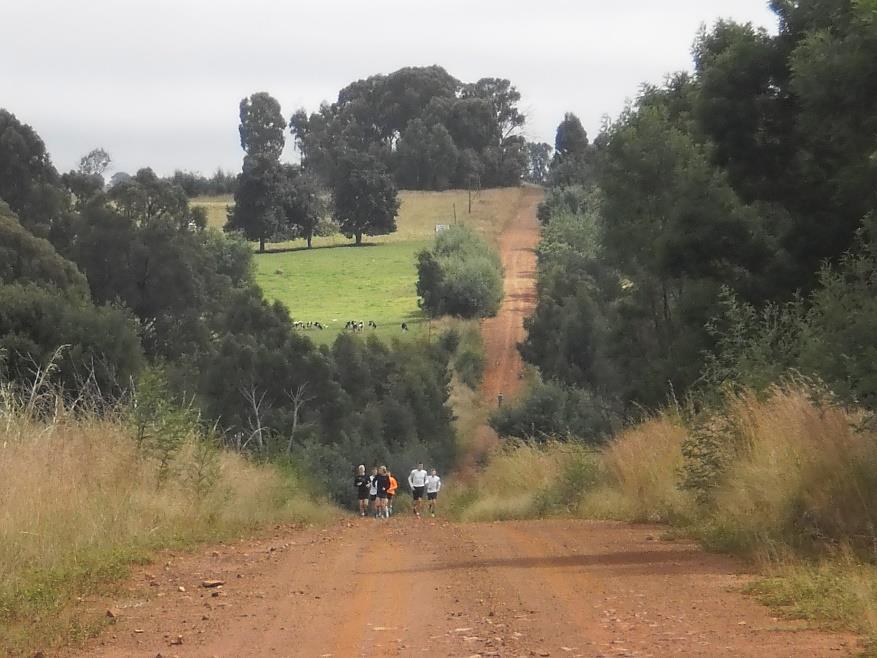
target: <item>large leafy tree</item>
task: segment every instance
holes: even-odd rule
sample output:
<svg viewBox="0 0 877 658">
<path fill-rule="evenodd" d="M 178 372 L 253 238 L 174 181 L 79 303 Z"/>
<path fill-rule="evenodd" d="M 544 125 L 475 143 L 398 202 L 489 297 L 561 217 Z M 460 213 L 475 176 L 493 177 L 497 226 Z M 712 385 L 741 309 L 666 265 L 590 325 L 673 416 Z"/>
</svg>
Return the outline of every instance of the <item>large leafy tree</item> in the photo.
<svg viewBox="0 0 877 658">
<path fill-rule="evenodd" d="M 587 133 L 578 117 L 574 113 L 566 112 L 556 131 L 554 156 L 551 162 L 550 179 L 551 183 L 556 186 L 569 185 L 586 185 L 591 184 L 593 166 L 592 159 L 593 150 L 591 147 Z"/>
<path fill-rule="evenodd" d="M 355 245 L 361 245 L 363 235 L 382 235 L 396 231 L 396 217 L 399 205 L 395 183 L 381 162 L 375 156 L 355 151 L 347 151 L 340 157 L 338 166 L 339 170 L 334 183 L 333 192 L 333 205 L 335 219 L 339 222 L 342 233 L 349 237 L 355 237 Z"/>
<path fill-rule="evenodd" d="M 92 150 L 81 158 L 78 169 L 79 172 L 86 175 L 93 175 L 102 176 L 113 160 L 110 155 L 103 147 L 99 147 Z"/>
<path fill-rule="evenodd" d="M 57 370 L 54 375 L 57 382 L 75 389 L 88 380 L 108 395 L 124 387 L 141 366 L 142 354 L 135 324 L 128 313 L 111 307 L 96 307 L 92 304 L 86 279 L 73 263 L 63 258 L 47 240 L 36 237 L 20 225 L 15 215 L 4 202 L 0 202 L 0 354 L 0 373 L 16 378 L 32 377 L 34 369 L 46 367 L 50 359 L 55 358 Z"/>
<path fill-rule="evenodd" d="M 259 244 L 259 251 L 264 253 L 266 242 L 283 233 L 283 217 L 280 205 L 283 175 L 281 166 L 273 158 L 257 156 L 246 156 L 244 161 L 242 170 L 234 196 L 235 204 L 229 209 L 228 218 L 224 231 L 240 231 L 248 240 L 257 240 Z"/>
<path fill-rule="evenodd" d="M 47 240 L 38 238 L 21 226 L 17 217 L 5 203 L 0 200 L 0 283 L 29 283 L 59 291 L 82 301 L 90 296 L 86 280 L 73 263 L 63 258 Z"/>
<path fill-rule="evenodd" d="M 397 145 L 396 156 L 396 179 L 401 187 L 411 189 L 433 189 L 442 190 L 448 188 L 455 176 L 459 157 L 458 151 L 450 134 L 444 126 L 438 123 L 428 127 L 424 121 L 418 118 L 409 122 Z"/>
<path fill-rule="evenodd" d="M 240 231 L 249 240 L 258 240 L 260 252 L 264 252 L 266 242 L 284 234 L 284 219 L 281 204 L 284 193 L 284 174 L 279 159 L 285 143 L 284 132 L 287 126 L 278 101 L 265 92 L 258 92 L 241 101 L 239 130 L 242 147 L 246 153 L 235 193 L 235 205 L 229 212 L 228 220 L 224 228 L 228 231 Z"/>
<path fill-rule="evenodd" d="M 318 229 L 319 224 L 326 210 L 318 185 L 312 176 L 291 165 L 283 165 L 281 169 L 280 195 L 278 203 L 282 215 L 280 219 L 286 231 L 293 236 L 305 238 L 308 248 L 312 248 L 312 240 Z"/>
<path fill-rule="evenodd" d="M 279 102 L 266 92 L 258 92 L 240 101 L 240 122 L 239 129 L 241 145 L 247 155 L 263 157 L 278 161 L 285 145 L 284 133 L 287 125 L 282 113 Z"/>
<path fill-rule="evenodd" d="M 551 154 L 552 148 L 550 144 L 545 143 L 527 142 L 526 146 L 527 150 L 528 165 L 527 170 L 527 181 L 540 185 L 547 183 L 551 161 Z"/>
<path fill-rule="evenodd" d="M 567 112 L 556 130 L 555 145 L 555 157 L 559 159 L 572 158 L 577 158 L 583 156 L 586 151 L 589 144 L 588 135 L 581 123 L 580 119 L 573 113 Z"/>
<path fill-rule="evenodd" d="M 182 187 L 168 180 L 159 178 L 150 168 L 142 168 L 133 177 L 129 177 L 111 188 L 109 195 L 119 212 L 126 217 L 140 224 L 149 224 L 156 221 L 168 221 L 174 223 L 180 230 L 203 229 L 207 223 L 203 209 L 189 207 L 188 198 Z"/>
<path fill-rule="evenodd" d="M 44 237 L 48 236 L 52 224 L 61 217 L 65 209 L 66 195 L 61 187 L 60 178 L 39 135 L 28 125 L 20 122 L 14 114 L 0 107 L 0 196 L 18 216 L 23 225 Z"/>
<path fill-rule="evenodd" d="M 771 205 L 772 216 L 786 216 L 782 243 L 790 257 L 790 275 L 783 287 L 809 289 L 817 283 L 815 273 L 823 260 L 836 261 L 850 245 L 857 226 L 864 214 L 874 206 L 877 174 L 873 166 L 873 140 L 863 136 L 873 134 L 874 85 L 869 83 L 877 55 L 873 3 L 844 0 L 776 1 L 770 4 L 780 19 L 780 34 L 773 36 L 745 25 L 719 21 L 713 29 L 702 33 L 695 44 L 695 126 L 712 145 L 713 161 L 728 171 L 733 186 L 745 201 Z"/>
<path fill-rule="evenodd" d="M 484 78 L 472 84 L 462 84 L 439 66 L 403 68 L 388 75 L 377 75 L 353 82 L 341 90 L 335 103 L 323 105 L 311 115 L 300 109 L 290 119 L 290 126 L 302 155 L 302 165 L 331 185 L 338 174 L 338 163 L 345 151 L 354 150 L 367 153 L 378 159 L 393 173 L 398 186 L 431 189 L 443 189 L 450 186 L 466 187 L 476 181 L 483 186 L 517 185 L 526 172 L 527 158 L 525 142 L 519 133 L 526 119 L 518 107 L 520 94 L 508 79 Z"/>
</svg>

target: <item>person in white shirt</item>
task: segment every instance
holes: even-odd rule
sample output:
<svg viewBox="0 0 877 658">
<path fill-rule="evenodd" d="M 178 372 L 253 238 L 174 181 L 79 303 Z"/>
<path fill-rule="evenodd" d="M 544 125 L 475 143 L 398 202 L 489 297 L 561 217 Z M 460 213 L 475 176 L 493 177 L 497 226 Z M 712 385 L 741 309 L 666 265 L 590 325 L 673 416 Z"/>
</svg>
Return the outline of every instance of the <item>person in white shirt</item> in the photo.
<svg viewBox="0 0 877 658">
<path fill-rule="evenodd" d="M 436 502 L 438 494 L 441 489 L 441 480 L 435 469 L 432 469 L 426 480 L 426 490 L 429 508 L 432 517 L 435 517 L 436 513 Z"/>
<path fill-rule="evenodd" d="M 372 506 L 372 514 L 376 519 L 378 516 L 378 508 L 377 497 L 378 489 L 377 484 L 378 468 L 373 466 L 369 481 L 369 500 Z"/>
<path fill-rule="evenodd" d="M 414 506 L 414 513 L 420 518 L 420 510 L 426 487 L 427 472 L 423 467 L 423 463 L 418 463 L 416 468 L 411 471 L 408 477 L 408 482 L 413 494 Z"/>
</svg>

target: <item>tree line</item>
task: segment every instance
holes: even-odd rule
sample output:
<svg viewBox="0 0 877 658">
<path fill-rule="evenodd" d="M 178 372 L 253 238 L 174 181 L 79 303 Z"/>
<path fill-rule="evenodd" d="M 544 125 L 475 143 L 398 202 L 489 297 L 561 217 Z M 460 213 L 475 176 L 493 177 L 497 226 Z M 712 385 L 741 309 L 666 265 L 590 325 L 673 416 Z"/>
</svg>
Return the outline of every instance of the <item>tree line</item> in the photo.
<svg viewBox="0 0 877 658">
<path fill-rule="evenodd" d="M 239 133 L 245 155 L 234 198 L 234 207 L 229 210 L 225 231 L 242 233 L 248 240 L 259 241 L 259 251 L 264 253 L 266 242 L 287 239 L 304 238 L 310 248 L 325 216 L 330 209 L 336 223 L 330 230 L 337 230 L 355 239 L 355 245 L 362 245 L 363 235 L 381 235 L 396 231 L 395 219 L 399 205 L 397 189 L 391 177 L 374 157 L 365 152 L 345 151 L 336 164 L 337 174 L 331 182 L 329 204 L 325 198 L 321 180 L 304 167 L 281 162 L 280 157 L 284 147 L 286 123 L 279 102 L 266 92 L 258 92 L 241 101 Z"/>
<path fill-rule="evenodd" d="M 353 82 L 340 90 L 336 102 L 322 104 L 318 110 L 309 114 L 303 107 L 291 116 L 290 127 L 302 156 L 302 165 L 328 184 L 344 172 L 339 167 L 351 151 L 369 155 L 392 176 L 396 185 L 403 188 L 440 190 L 450 188 L 516 186 L 528 168 L 526 141 L 520 133 L 526 119 L 518 107 L 521 95 L 508 79 L 486 77 L 472 83 L 461 82 L 439 66 L 403 68 L 386 75 L 375 75 Z"/>
<path fill-rule="evenodd" d="M 268 303 L 254 280 L 251 248 L 243 240 L 207 228 L 203 212 L 192 208 L 182 187 L 145 168 L 106 191 L 104 185 L 73 185 L 74 177 L 100 175 L 87 169 L 60 176 L 37 133 L 6 110 L 0 110 L 0 311 L 0 378 L 24 385 L 38 370 L 74 398 L 83 392 L 111 402 L 127 396 L 143 382 L 144 374 L 157 372 L 173 401 L 192 406 L 207 425 L 216 425 L 227 445 L 262 458 L 291 459 L 337 496 L 349 495 L 348 468 L 351 460 L 381 461 L 402 470 L 415 456 L 448 468 L 455 450 L 449 403 L 451 352 L 436 345 L 389 345 L 342 334 L 332 346 L 318 347 L 294 330 L 290 311 L 278 303 Z"/>
<path fill-rule="evenodd" d="M 663 85 L 649 86 L 591 142 L 575 115 L 568 114 L 558 128 L 554 155 L 547 174 L 549 188 L 539 216 L 544 225 L 539 252 L 537 309 L 527 322 L 528 336 L 520 348 L 526 360 L 538 366 L 547 386 L 560 385 L 577 393 L 575 416 L 559 403 L 547 420 L 530 423 L 530 434 L 574 432 L 597 439 L 628 418 L 688 395 L 701 397 L 732 383 L 768 386 L 791 370 L 820 378 L 848 400 L 874 407 L 875 286 L 874 225 L 877 199 L 877 27 L 873 2 L 810 0 L 794 2 L 772 2 L 780 26 L 776 36 L 750 25 L 721 20 L 698 34 L 693 47 L 694 72 L 669 75 Z M 526 403 L 497 419 L 508 427 L 527 427 Z"/>
<path fill-rule="evenodd" d="M 240 231 L 250 240 L 258 241 L 262 252 L 267 242 L 300 238 L 310 247 L 314 236 L 321 233 L 321 220 L 331 214 L 335 226 L 322 223 L 322 231 L 337 230 L 361 244 L 364 237 L 394 232 L 399 188 L 435 190 L 519 185 L 522 180 L 544 183 L 551 149 L 547 144 L 529 144 L 520 133 L 526 118 L 517 107 L 521 95 L 508 79 L 483 78 L 474 83 L 462 83 L 439 66 L 403 68 L 388 75 L 377 75 L 353 82 L 339 92 L 336 103 L 324 103 L 316 113 L 298 109 L 287 123 L 279 102 L 266 92 L 258 92 L 241 101 L 239 133 L 245 156 L 235 192 L 235 206 L 229 213 L 227 230 Z M 301 157 L 299 165 L 280 162 L 288 127 Z"/>
</svg>

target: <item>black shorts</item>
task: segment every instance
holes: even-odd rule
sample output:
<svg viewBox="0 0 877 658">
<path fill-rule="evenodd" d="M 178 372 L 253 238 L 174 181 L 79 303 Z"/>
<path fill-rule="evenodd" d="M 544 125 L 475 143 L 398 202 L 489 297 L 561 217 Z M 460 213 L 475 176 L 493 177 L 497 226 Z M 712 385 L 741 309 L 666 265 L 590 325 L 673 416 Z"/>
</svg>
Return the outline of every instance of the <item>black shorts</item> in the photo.
<svg viewBox="0 0 877 658">
<path fill-rule="evenodd" d="M 419 487 L 413 487 L 413 498 L 415 501 L 423 498 L 425 491 L 425 486 L 421 486 Z"/>
<path fill-rule="evenodd" d="M 377 497 L 377 498 L 382 499 L 387 499 L 388 497 L 388 493 L 386 492 L 378 492 Z"/>
<path fill-rule="evenodd" d="M 363 493 L 359 491 L 358 496 L 358 500 L 368 500 L 370 495 L 368 492 Z"/>
<path fill-rule="evenodd" d="M 439 492 L 428 492 L 427 495 L 428 500 L 433 501 L 431 500 L 436 500 L 438 493 Z"/>
<path fill-rule="evenodd" d="M 368 500 L 373 501 L 377 498 L 376 494 L 369 494 Z"/>
</svg>

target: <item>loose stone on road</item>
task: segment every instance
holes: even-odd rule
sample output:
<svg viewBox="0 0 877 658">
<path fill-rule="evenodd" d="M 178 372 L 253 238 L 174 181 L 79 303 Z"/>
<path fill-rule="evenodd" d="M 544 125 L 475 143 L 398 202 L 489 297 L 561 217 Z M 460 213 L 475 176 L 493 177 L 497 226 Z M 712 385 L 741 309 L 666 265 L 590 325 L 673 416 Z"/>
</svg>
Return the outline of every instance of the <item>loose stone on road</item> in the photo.
<svg viewBox="0 0 877 658">
<path fill-rule="evenodd" d="M 807 630 L 803 623 L 776 619 L 769 610 L 738 591 L 750 579 L 736 560 L 703 552 L 691 543 L 654 541 L 661 527 L 563 520 L 464 525 L 405 516 L 383 521 L 359 518 L 325 529 L 282 529 L 274 538 L 220 547 L 218 557 L 208 552 L 164 558 L 165 568 L 148 567 L 135 576 L 125 593 L 112 603 L 117 616 L 113 624 L 82 653 L 91 656 L 377 656 L 834 656 L 852 655 L 857 645 L 854 637 Z M 211 589 L 200 586 L 207 578 L 226 582 Z M 81 605 L 109 607 L 107 602 L 86 602 Z"/>
</svg>

